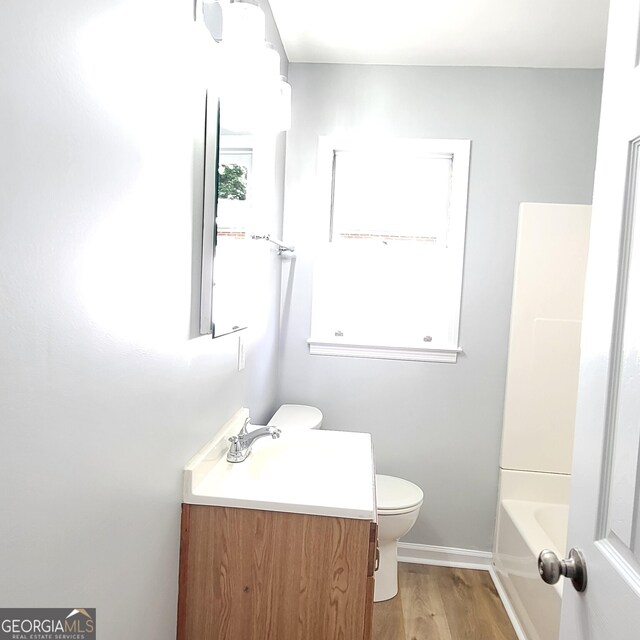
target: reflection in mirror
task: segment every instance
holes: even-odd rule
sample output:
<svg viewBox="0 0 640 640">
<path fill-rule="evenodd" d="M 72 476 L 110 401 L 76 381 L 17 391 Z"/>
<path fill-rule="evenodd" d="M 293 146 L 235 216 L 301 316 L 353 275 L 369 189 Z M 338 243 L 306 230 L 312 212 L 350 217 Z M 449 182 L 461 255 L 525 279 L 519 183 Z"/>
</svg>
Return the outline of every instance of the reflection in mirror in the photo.
<svg viewBox="0 0 640 640">
<path fill-rule="evenodd" d="M 246 327 L 248 314 L 247 306 L 250 295 L 250 283 L 248 279 L 251 272 L 251 262 L 250 247 L 246 244 L 247 234 L 253 225 L 256 198 L 255 189 L 255 168 L 253 158 L 253 142 L 250 136 L 234 135 L 221 135 L 219 144 L 217 208 L 216 213 L 216 244 L 214 270 L 213 309 L 217 336 Z"/>
</svg>

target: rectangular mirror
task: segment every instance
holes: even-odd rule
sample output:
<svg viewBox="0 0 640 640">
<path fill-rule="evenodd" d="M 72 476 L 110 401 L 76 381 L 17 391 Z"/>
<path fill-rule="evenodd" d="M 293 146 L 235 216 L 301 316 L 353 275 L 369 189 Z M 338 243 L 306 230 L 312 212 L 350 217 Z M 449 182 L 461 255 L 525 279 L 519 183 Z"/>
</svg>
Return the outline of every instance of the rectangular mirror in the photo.
<svg viewBox="0 0 640 640">
<path fill-rule="evenodd" d="M 217 97 L 209 90 L 206 95 L 205 115 L 204 176 L 202 232 L 201 290 L 200 309 L 200 335 L 210 334 L 214 338 L 247 328 L 241 320 L 242 301 L 237 299 L 240 293 L 234 282 L 233 274 L 243 266 L 235 264 L 242 252 L 231 251 L 232 245 L 245 238 L 244 219 L 250 205 L 249 178 L 251 171 L 251 150 L 235 149 L 225 151 L 225 164 L 220 164 L 220 143 L 219 102 Z"/>
</svg>

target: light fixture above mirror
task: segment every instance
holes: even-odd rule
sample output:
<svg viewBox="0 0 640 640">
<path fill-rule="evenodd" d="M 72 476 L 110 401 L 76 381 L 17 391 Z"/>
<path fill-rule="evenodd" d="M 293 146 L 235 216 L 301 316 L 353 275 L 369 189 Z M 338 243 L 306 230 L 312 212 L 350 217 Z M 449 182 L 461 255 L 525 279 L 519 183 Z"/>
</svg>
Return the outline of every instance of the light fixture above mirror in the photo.
<svg viewBox="0 0 640 640">
<path fill-rule="evenodd" d="M 205 22 L 212 36 L 219 44 L 221 56 L 220 101 L 221 127 L 228 132 L 249 134 L 272 133 L 289 129 L 291 109 L 291 88 L 285 77 L 280 74 L 280 55 L 272 45 L 265 40 L 265 14 L 255 1 L 205 0 L 202 7 Z"/>
</svg>

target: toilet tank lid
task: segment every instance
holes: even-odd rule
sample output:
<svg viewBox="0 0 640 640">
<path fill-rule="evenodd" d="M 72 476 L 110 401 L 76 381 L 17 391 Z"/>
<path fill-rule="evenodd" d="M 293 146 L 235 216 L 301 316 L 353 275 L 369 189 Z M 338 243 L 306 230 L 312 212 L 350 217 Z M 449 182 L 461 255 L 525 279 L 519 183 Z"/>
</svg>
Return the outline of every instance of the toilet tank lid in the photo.
<svg viewBox="0 0 640 640">
<path fill-rule="evenodd" d="M 322 412 L 317 408 L 312 406 L 292 404 L 284 404 L 278 409 L 267 425 L 288 429 L 294 428 L 303 429 L 317 429 L 321 427 L 323 418 Z"/>
<path fill-rule="evenodd" d="M 412 507 L 422 503 L 424 496 L 423 492 L 418 486 L 411 482 L 403 479 L 391 476 L 376 474 L 376 488 L 377 510 L 394 510 Z"/>
</svg>

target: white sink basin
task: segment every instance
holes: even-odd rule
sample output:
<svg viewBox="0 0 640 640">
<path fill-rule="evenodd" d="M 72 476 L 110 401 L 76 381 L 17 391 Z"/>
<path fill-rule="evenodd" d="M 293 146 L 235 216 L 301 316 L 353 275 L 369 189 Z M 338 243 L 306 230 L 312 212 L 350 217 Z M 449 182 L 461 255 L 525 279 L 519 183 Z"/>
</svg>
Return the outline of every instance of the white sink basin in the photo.
<svg viewBox="0 0 640 640">
<path fill-rule="evenodd" d="M 238 432 L 247 413 L 243 410 L 237 414 L 201 452 L 185 467 L 184 503 L 223 506 L 375 520 L 375 475 L 370 434 L 319 430 L 291 431 L 284 430 L 277 441 L 267 437 L 256 441 L 248 458 L 241 463 L 230 463 L 226 461 L 227 437 Z"/>
</svg>

